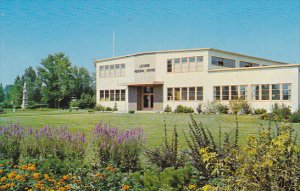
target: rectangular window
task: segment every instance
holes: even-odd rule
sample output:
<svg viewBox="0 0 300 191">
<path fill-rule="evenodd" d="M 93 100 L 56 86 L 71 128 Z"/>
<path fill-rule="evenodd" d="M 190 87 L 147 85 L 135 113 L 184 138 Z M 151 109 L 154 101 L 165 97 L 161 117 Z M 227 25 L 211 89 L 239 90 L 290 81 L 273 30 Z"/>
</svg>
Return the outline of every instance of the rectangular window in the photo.
<svg viewBox="0 0 300 191">
<path fill-rule="evenodd" d="M 189 71 L 192 72 L 196 71 L 196 62 L 195 57 L 189 57 Z"/>
<path fill-rule="evenodd" d="M 173 68 L 172 60 L 170 59 L 168 60 L 167 61 L 167 72 L 172 72 Z"/>
<path fill-rule="evenodd" d="M 282 97 L 283 95 L 282 99 L 285 100 L 291 100 L 291 84 L 282 84 Z"/>
<path fill-rule="evenodd" d="M 120 101 L 120 90 L 115 90 L 115 101 Z"/>
<path fill-rule="evenodd" d="M 180 99 L 180 88 L 174 88 L 175 101 L 179 101 Z"/>
<path fill-rule="evenodd" d="M 174 72 L 181 72 L 181 68 L 180 59 L 179 58 L 175 58 L 174 61 Z"/>
<path fill-rule="evenodd" d="M 203 87 L 197 87 L 197 100 L 203 100 Z"/>
<path fill-rule="evenodd" d="M 235 60 L 228 59 L 216 57 L 212 57 L 212 65 L 218 66 L 231 68 L 235 68 Z"/>
<path fill-rule="evenodd" d="M 190 87 L 189 90 L 189 100 L 195 100 L 195 87 Z"/>
<path fill-rule="evenodd" d="M 114 90 L 110 90 L 110 101 L 115 101 L 115 97 Z"/>
<path fill-rule="evenodd" d="M 104 66 L 100 66 L 99 73 L 100 78 L 104 78 L 105 77 L 104 70 Z"/>
<path fill-rule="evenodd" d="M 109 66 L 107 64 L 105 67 L 105 75 L 104 73 L 105 77 L 109 77 L 110 76 L 109 71 Z"/>
<path fill-rule="evenodd" d="M 229 86 L 222 86 L 222 100 L 229 100 Z"/>
<path fill-rule="evenodd" d="M 252 88 L 252 100 L 259 100 L 260 98 L 260 86 L 258 85 L 253 85 Z"/>
<path fill-rule="evenodd" d="M 104 90 L 100 90 L 100 101 L 104 101 L 105 99 L 104 94 Z"/>
<path fill-rule="evenodd" d="M 259 64 L 253 63 L 248 62 L 240 61 L 240 67 L 255 67 L 259 66 Z"/>
<path fill-rule="evenodd" d="M 189 70 L 188 61 L 187 63 L 187 58 L 185 57 L 186 58 L 181 58 L 181 71 L 184 72 L 188 72 Z"/>
<path fill-rule="evenodd" d="M 125 101 L 125 90 L 121 90 L 121 101 Z"/>
<path fill-rule="evenodd" d="M 187 100 L 187 88 L 181 88 L 181 100 Z"/>
<path fill-rule="evenodd" d="M 231 100 L 237 100 L 238 98 L 238 86 L 231 86 Z"/>
<path fill-rule="evenodd" d="M 269 84 L 263 84 L 265 85 L 261 85 L 262 91 L 261 89 L 262 93 L 262 100 L 269 100 L 270 98 L 269 93 L 270 95 L 269 88 Z"/>
<path fill-rule="evenodd" d="M 214 86 L 214 100 L 221 100 L 221 90 L 220 86 Z"/>
<path fill-rule="evenodd" d="M 166 98 L 170 101 L 173 100 L 174 96 L 173 98 L 173 88 L 168 88 L 167 90 L 168 94 L 168 98 Z"/>
<path fill-rule="evenodd" d="M 280 84 L 273 84 L 272 87 L 272 100 L 280 100 Z"/>
<path fill-rule="evenodd" d="M 240 91 L 239 89 L 240 93 L 239 98 L 242 100 L 246 100 L 247 98 L 247 86 L 243 85 L 245 86 L 240 86 Z"/>
<path fill-rule="evenodd" d="M 115 73 L 116 77 L 120 77 L 121 75 L 120 64 L 116 64 L 115 67 Z"/>
<path fill-rule="evenodd" d="M 121 64 L 121 67 L 120 76 L 123 77 L 125 76 L 125 64 Z"/>
<path fill-rule="evenodd" d="M 115 77 L 115 65 L 110 65 L 110 75 L 111 77 Z"/>
<path fill-rule="evenodd" d="M 105 101 L 109 101 L 110 100 L 109 97 L 109 90 L 105 90 Z"/>
<path fill-rule="evenodd" d="M 202 71 L 203 69 L 203 56 L 199 56 L 197 57 L 196 58 L 196 62 L 197 60 L 196 65 L 196 71 Z"/>
</svg>

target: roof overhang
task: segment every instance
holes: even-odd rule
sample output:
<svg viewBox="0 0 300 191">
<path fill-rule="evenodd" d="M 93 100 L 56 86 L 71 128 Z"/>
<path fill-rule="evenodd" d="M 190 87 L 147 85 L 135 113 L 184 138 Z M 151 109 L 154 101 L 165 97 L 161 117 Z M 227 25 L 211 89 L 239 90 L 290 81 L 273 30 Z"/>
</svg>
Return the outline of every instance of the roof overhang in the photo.
<svg viewBox="0 0 300 191">
<path fill-rule="evenodd" d="M 121 83 L 118 85 L 125 86 L 155 86 L 162 85 L 165 83 L 161 81 L 148 81 L 146 82 L 137 82 Z"/>
</svg>

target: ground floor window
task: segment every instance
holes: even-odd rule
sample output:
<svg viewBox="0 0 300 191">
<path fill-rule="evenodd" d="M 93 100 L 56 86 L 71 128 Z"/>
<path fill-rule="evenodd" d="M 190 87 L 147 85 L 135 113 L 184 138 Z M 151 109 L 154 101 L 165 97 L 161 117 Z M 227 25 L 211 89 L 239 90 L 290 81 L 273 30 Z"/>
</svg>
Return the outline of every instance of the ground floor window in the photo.
<svg viewBox="0 0 300 191">
<path fill-rule="evenodd" d="M 167 97 L 169 98 L 167 98 L 169 101 L 174 99 L 173 94 L 173 88 L 168 88 L 167 91 Z"/>
<path fill-rule="evenodd" d="M 174 88 L 167 88 L 167 100 L 170 101 L 174 101 L 172 100 L 179 101 L 196 101 L 194 100 L 202 101 L 203 99 L 203 87 L 178 87 Z"/>
<path fill-rule="evenodd" d="M 227 85 L 229 86 L 214 86 L 213 92 L 214 100 L 226 100 L 224 101 L 231 100 L 235 100 L 239 99 L 246 100 L 247 98 L 247 86 L 245 85 L 230 85 L 232 86 Z"/>
<path fill-rule="evenodd" d="M 291 84 L 282 84 L 282 99 L 285 100 L 291 100 Z"/>
<path fill-rule="evenodd" d="M 291 100 L 291 84 L 287 83 L 283 84 L 266 84 L 256 85 L 252 85 L 252 100 Z"/>
<path fill-rule="evenodd" d="M 180 88 L 174 88 L 174 90 L 175 100 L 178 101 L 180 100 Z"/>
<path fill-rule="evenodd" d="M 122 90 L 100 90 L 100 101 L 125 101 L 126 97 L 126 90 L 124 89 Z"/>
</svg>

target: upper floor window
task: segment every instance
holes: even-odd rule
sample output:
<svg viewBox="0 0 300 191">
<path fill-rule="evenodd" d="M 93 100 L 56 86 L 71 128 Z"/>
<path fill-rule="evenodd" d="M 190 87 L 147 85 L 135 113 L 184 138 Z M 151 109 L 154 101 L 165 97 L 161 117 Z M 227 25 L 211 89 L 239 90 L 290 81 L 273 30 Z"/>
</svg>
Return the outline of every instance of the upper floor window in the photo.
<svg viewBox="0 0 300 191">
<path fill-rule="evenodd" d="M 240 61 L 240 67 L 255 67 L 259 66 L 259 64 L 253 63 L 248 62 Z"/>
<path fill-rule="evenodd" d="M 99 77 L 101 78 L 118 77 L 124 77 L 125 75 L 125 64 L 117 64 L 113 65 L 108 65 L 100 66 L 99 69 Z"/>
<path fill-rule="evenodd" d="M 216 57 L 212 57 L 212 65 L 224 67 L 235 68 L 235 60 L 228 59 Z"/>
<path fill-rule="evenodd" d="M 192 57 L 186 57 L 170 59 L 167 60 L 167 71 L 168 73 L 175 72 L 189 72 L 202 71 L 203 67 L 203 56 L 194 56 Z"/>
</svg>

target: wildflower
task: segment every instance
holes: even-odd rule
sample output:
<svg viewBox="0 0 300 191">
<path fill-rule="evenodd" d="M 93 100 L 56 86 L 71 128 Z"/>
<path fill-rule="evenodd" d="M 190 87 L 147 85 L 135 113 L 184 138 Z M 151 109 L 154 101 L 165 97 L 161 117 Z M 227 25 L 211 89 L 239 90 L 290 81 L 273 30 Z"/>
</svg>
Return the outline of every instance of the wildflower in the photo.
<svg viewBox="0 0 300 191">
<path fill-rule="evenodd" d="M 0 164 L 0 167 L 4 166 L 2 165 L 4 164 Z"/>
<path fill-rule="evenodd" d="M 49 175 L 48 174 L 44 174 L 44 177 L 46 180 L 49 179 Z"/>
<path fill-rule="evenodd" d="M 129 190 L 130 186 L 128 185 L 123 185 L 122 189 L 126 191 Z"/>
<path fill-rule="evenodd" d="M 4 173 L 3 172 L 3 170 L 0 170 L 0 174 Z"/>
<path fill-rule="evenodd" d="M 196 186 L 194 184 L 190 184 L 188 187 L 189 190 L 195 190 Z"/>
<path fill-rule="evenodd" d="M 13 169 L 14 167 L 15 169 L 18 168 L 18 165 L 14 165 Z"/>
<path fill-rule="evenodd" d="M 11 182 L 10 187 L 14 187 L 15 185 L 16 184 L 12 183 Z"/>
<path fill-rule="evenodd" d="M 6 177 L 2 177 L 1 180 L 1 182 L 4 182 L 8 179 Z"/>
<path fill-rule="evenodd" d="M 13 179 L 15 176 L 15 174 L 13 173 L 9 174 L 8 177 L 9 179 Z"/>
<path fill-rule="evenodd" d="M 206 185 L 202 187 L 203 191 L 210 191 L 214 190 L 214 186 L 208 185 Z"/>
<path fill-rule="evenodd" d="M 34 173 L 33 176 L 34 179 L 37 179 L 39 177 L 39 173 Z"/>
<path fill-rule="evenodd" d="M 63 178 L 63 180 L 67 180 L 71 177 L 68 175 L 64 175 Z"/>
<path fill-rule="evenodd" d="M 7 163 L 6 161 L 6 164 L 10 164 L 9 160 Z"/>
<path fill-rule="evenodd" d="M 20 175 L 18 175 L 14 178 L 17 180 L 23 179 L 22 178 L 22 176 Z"/>
</svg>

